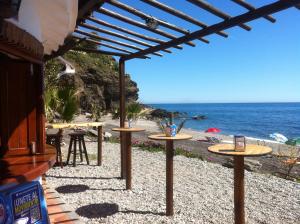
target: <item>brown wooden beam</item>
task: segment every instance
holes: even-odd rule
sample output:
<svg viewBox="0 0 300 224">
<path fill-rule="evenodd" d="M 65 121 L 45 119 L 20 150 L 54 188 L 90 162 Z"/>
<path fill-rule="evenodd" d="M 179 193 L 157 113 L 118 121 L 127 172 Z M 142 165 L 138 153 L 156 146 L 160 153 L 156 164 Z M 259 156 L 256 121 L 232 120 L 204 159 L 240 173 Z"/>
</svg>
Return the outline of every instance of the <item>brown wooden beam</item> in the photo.
<svg viewBox="0 0 300 224">
<path fill-rule="evenodd" d="M 117 44 L 123 46 L 137 50 L 141 50 L 143 49 L 134 45 L 129 44 L 115 40 L 104 37 L 101 37 L 95 34 L 86 32 L 78 29 L 76 27 L 75 32 L 80 34 L 83 35 L 87 36 L 91 38 L 105 41 Z"/>
<path fill-rule="evenodd" d="M 125 87 L 125 62 L 122 57 L 121 59 L 120 57 L 119 64 L 119 102 L 120 122 L 120 127 L 125 127 L 125 119 L 126 115 L 125 106 L 126 108 L 125 99 L 126 94 Z M 121 178 L 125 178 L 126 175 L 125 170 L 126 166 L 125 161 L 125 139 L 124 132 L 120 132 L 120 147 L 121 167 Z"/>
<path fill-rule="evenodd" d="M 64 42 L 64 45 L 60 46 L 56 52 L 52 52 L 51 55 L 45 55 L 44 57 L 44 61 L 47 61 L 62 55 L 69 51 L 70 50 L 75 47 L 85 39 L 83 38 L 77 40 L 77 41 L 75 40 L 70 36 L 66 38 Z"/>
<path fill-rule="evenodd" d="M 85 52 L 90 53 L 97 53 L 106 55 L 110 55 L 114 56 L 123 57 L 127 55 L 129 54 L 127 54 L 116 52 L 107 51 L 95 49 L 84 48 L 80 48 L 76 47 L 77 48 L 73 48 L 72 50 Z M 144 59 L 148 59 L 150 58 L 146 56 L 142 56 L 140 58 Z"/>
<path fill-rule="evenodd" d="M 134 52 L 130 51 L 129 51 L 125 49 L 111 45 L 101 42 L 90 39 L 86 39 L 78 36 L 73 35 L 72 37 L 76 39 L 84 39 L 84 41 L 96 44 L 100 46 L 103 46 L 116 50 L 126 53 L 130 54 Z"/>
<path fill-rule="evenodd" d="M 168 22 L 164 21 L 152 16 L 142 12 L 139 10 L 130 6 L 115 0 L 107 0 L 107 2 L 116 7 L 126 11 L 130 13 L 139 17 L 144 20 L 151 18 L 152 18 L 157 21 L 158 24 L 167 28 L 178 32 L 183 34 L 187 34 L 190 33 L 189 31 L 183 28 L 177 26 Z M 209 41 L 205 39 L 201 38 L 200 39 L 200 40 L 206 43 L 209 43 Z M 195 46 L 195 44 L 191 43 L 190 42 L 191 46 Z"/>
<path fill-rule="evenodd" d="M 159 29 L 152 29 L 143 23 L 136 21 L 130 18 L 126 17 L 122 15 L 109 10 L 102 7 L 96 11 L 98 12 L 111 17 L 119 20 L 126 23 L 136 26 L 141 28 L 152 32 L 168 38 L 171 39 L 176 39 L 177 37 L 171 34 L 165 32 Z"/>
<path fill-rule="evenodd" d="M 117 56 L 121 57 L 127 55 L 122 53 L 117 52 L 113 52 L 101 50 L 94 49 L 84 48 L 79 48 L 77 47 L 72 49 L 76 51 L 81 51 L 89 53 L 96 53 L 108 55 Z"/>
<path fill-rule="evenodd" d="M 84 5 L 83 5 L 78 9 L 77 20 L 76 24 L 78 25 L 78 24 L 84 20 L 86 16 L 90 14 L 90 13 L 103 5 L 104 1 L 105 0 L 87 0 L 89 1 L 85 1 Z"/>
<path fill-rule="evenodd" d="M 205 28 L 208 26 L 206 24 L 200 21 L 195 19 L 192 17 L 180 11 L 169 6 L 159 2 L 155 0 L 140 0 L 154 7 L 169 13 L 170 14 L 182 19 L 191 23 L 198 26 Z M 229 37 L 227 36 L 229 35 L 222 31 L 216 33 L 224 37 Z"/>
<path fill-rule="evenodd" d="M 157 38 L 150 37 L 146 35 L 141 34 L 118 26 L 111 24 L 107 22 L 91 16 L 90 16 L 86 18 L 91 21 L 100 25 L 120 31 L 131 35 L 134 36 L 138 37 L 145 40 L 151 41 L 157 43 L 163 43 L 166 42 Z M 169 50 L 163 50 L 168 53 L 173 53 Z"/>
<path fill-rule="evenodd" d="M 215 15 L 225 20 L 232 18 L 232 17 L 218 9 L 211 5 L 206 2 L 205 2 L 201 0 L 186 0 L 193 4 Z M 252 28 L 245 24 L 241 24 L 237 25 L 244 29 L 248 31 L 252 30 L 250 29 Z"/>
<path fill-rule="evenodd" d="M 249 10 L 250 11 L 255 10 L 256 8 L 250 4 L 243 0 L 232 0 L 232 1 L 241 6 Z M 269 15 L 264 16 L 265 19 L 273 23 L 277 22 L 276 21 L 276 19 Z"/>
<path fill-rule="evenodd" d="M 87 28 L 94 31 L 103 33 L 120 38 L 126 40 L 142 45 L 148 47 L 152 47 L 153 45 L 147 43 L 134 38 L 129 37 L 116 32 L 111 31 L 102 29 L 98 27 L 91 25 L 92 24 L 81 23 L 80 26 L 83 27 Z M 158 53 L 152 53 L 157 56 L 162 56 L 162 54 Z"/>
<path fill-rule="evenodd" d="M 200 36 L 206 36 L 216 32 L 234 27 L 240 25 L 238 24 L 249 22 L 257 19 L 267 15 L 273 14 L 280 11 L 293 7 L 298 4 L 300 4 L 300 0 L 294 0 L 284 1 L 280 0 L 275 2 L 245 13 L 213 25 L 201 30 L 196 31 L 192 33 L 176 39 L 175 40 L 171 40 L 163 44 L 140 51 L 125 57 L 124 56 L 124 60 L 129 60 L 135 58 L 139 56 L 148 54 L 152 52 L 159 51 L 163 49 L 172 47 L 172 46 L 180 44 L 190 40 L 196 39 Z"/>
</svg>

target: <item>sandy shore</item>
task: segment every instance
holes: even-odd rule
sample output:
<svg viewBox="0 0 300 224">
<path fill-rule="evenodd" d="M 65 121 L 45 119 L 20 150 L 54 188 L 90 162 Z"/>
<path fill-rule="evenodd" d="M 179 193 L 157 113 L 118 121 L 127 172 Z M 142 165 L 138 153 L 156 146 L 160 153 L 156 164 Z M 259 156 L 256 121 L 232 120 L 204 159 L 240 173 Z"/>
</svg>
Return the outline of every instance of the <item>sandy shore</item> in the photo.
<svg viewBox="0 0 300 224">
<path fill-rule="evenodd" d="M 165 216 L 165 155 L 161 153 L 151 153 L 134 148 L 132 157 L 133 165 L 132 171 L 133 181 L 133 191 L 125 191 L 125 181 L 119 179 L 120 171 L 120 148 L 119 144 L 103 143 L 103 164 L 100 168 L 93 159 L 91 166 L 83 164 L 76 167 L 67 166 L 62 169 L 58 167 L 51 169 L 47 174 L 47 184 L 58 191 L 63 200 L 67 202 L 81 217 L 84 223 L 135 223 L 139 224 L 148 223 L 209 223 L 224 224 L 233 223 L 233 170 L 215 163 L 178 156 L 174 160 L 174 206 L 175 216 L 171 218 Z M 247 223 L 293 224 L 300 221 L 300 184 L 269 175 L 254 173 L 246 171 L 245 175 L 246 203 L 246 211 Z M 88 153 L 96 155 L 97 143 L 87 141 Z M 63 153 L 66 154 L 67 146 L 63 146 Z"/>
<path fill-rule="evenodd" d="M 286 145 L 267 141 L 262 141 L 255 139 L 247 139 L 247 143 L 266 145 L 270 146 L 273 150 L 273 154 L 261 157 L 247 158 L 246 164 L 247 163 L 250 171 L 254 171 L 262 173 L 266 173 L 284 177 L 288 169 L 289 168 L 281 162 L 287 158 L 282 157 L 278 157 L 278 152 L 283 155 L 290 155 L 291 152 L 299 154 L 299 150 L 295 151 Z M 204 132 L 187 129 L 183 129 L 181 133 L 186 133 L 192 135 L 194 139 L 187 141 L 181 141 L 175 143 L 175 147 L 183 149 L 199 156 L 203 158 L 203 160 L 209 161 L 215 163 L 222 164 L 226 166 L 232 164 L 230 161 L 231 158 L 210 153 L 207 149 L 212 144 L 205 141 L 204 142 L 205 136 L 213 136 L 217 137 L 223 141 L 227 143 L 232 141 L 232 137 L 224 135 L 218 134 L 209 134 Z M 140 119 L 134 124 L 134 126 L 143 128 L 147 131 L 143 132 L 136 133 L 132 136 L 134 140 L 143 141 L 148 141 L 147 135 L 155 133 L 160 132 L 156 122 L 150 120 Z M 119 127 L 119 120 L 112 120 L 110 116 L 105 116 L 100 119 L 105 123 L 104 127 L 104 131 L 112 133 L 116 137 L 120 134 L 110 131 L 114 127 Z M 291 172 L 291 177 L 295 180 L 300 178 L 300 166 L 295 166 Z M 82 122 L 87 120 L 85 116 L 81 115 L 76 118 L 75 122 Z M 66 141 L 68 142 L 68 138 L 65 134 Z M 65 133 L 69 133 L 67 129 Z"/>
</svg>

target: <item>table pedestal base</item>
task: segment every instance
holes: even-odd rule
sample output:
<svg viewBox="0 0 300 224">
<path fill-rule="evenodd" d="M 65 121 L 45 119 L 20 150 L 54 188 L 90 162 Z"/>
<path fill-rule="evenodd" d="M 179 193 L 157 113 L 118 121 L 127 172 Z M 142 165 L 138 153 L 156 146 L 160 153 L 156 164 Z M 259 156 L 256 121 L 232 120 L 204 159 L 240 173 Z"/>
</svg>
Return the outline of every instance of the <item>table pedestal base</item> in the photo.
<svg viewBox="0 0 300 224">
<path fill-rule="evenodd" d="M 235 220 L 235 224 L 245 224 L 245 220 L 244 203 L 244 157 L 242 156 L 234 156 L 234 200 Z"/>
<path fill-rule="evenodd" d="M 132 174 L 131 171 L 132 167 L 131 154 L 131 147 L 132 149 L 131 142 L 131 132 L 126 132 L 125 135 L 125 143 L 126 163 L 126 175 L 125 173 L 126 179 L 126 188 L 127 190 L 131 190 L 132 186 L 131 182 L 132 178 Z"/>
<path fill-rule="evenodd" d="M 166 215 L 168 216 L 172 216 L 174 212 L 173 209 L 173 163 L 174 149 L 174 145 L 173 141 L 166 141 Z"/>
</svg>

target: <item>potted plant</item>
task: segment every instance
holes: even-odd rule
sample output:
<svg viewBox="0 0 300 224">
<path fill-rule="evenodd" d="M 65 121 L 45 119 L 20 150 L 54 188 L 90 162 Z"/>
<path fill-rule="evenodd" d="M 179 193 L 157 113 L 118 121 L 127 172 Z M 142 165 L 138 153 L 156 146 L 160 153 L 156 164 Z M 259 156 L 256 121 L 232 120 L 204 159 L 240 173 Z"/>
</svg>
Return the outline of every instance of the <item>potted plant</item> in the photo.
<svg viewBox="0 0 300 224">
<path fill-rule="evenodd" d="M 172 112 L 169 118 L 162 119 L 164 120 L 159 120 L 158 123 L 159 127 L 164 134 L 169 137 L 174 137 L 180 132 L 186 121 L 186 119 L 182 120 L 177 126 L 174 121 L 174 115 Z"/>
</svg>

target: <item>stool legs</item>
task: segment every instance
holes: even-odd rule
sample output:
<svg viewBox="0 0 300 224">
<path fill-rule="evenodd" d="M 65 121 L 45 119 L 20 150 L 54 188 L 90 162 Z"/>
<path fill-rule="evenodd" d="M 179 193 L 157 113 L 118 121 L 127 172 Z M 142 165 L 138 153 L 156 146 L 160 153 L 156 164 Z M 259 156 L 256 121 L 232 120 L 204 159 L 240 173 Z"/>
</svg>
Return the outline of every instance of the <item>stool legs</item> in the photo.
<svg viewBox="0 0 300 224">
<path fill-rule="evenodd" d="M 83 149 L 86 159 L 87 163 L 89 166 L 89 161 L 87 152 L 85 142 L 83 136 L 82 138 L 81 141 L 82 139 Z"/>
<path fill-rule="evenodd" d="M 78 142 L 79 150 L 79 154 L 81 162 L 83 162 L 83 156 L 82 154 L 84 153 L 86 161 L 89 166 L 89 161 L 86 147 L 84 139 L 84 136 L 71 136 L 70 143 L 68 151 L 67 164 L 69 164 L 69 160 L 70 160 L 71 153 L 73 153 L 73 164 L 74 168 L 76 166 L 77 148 L 77 144 Z"/>
<path fill-rule="evenodd" d="M 66 163 L 68 166 L 69 162 L 69 161 L 72 149 L 73 139 L 74 138 L 70 138 L 70 142 L 68 152 L 67 161 Z"/>
<path fill-rule="evenodd" d="M 78 139 L 74 138 L 74 148 L 73 161 L 73 165 L 75 168 L 76 164 L 76 160 L 77 146 L 77 140 Z"/>
<path fill-rule="evenodd" d="M 78 139 L 79 146 L 80 160 L 82 162 L 83 162 L 82 149 L 82 140 L 80 136 Z"/>
</svg>

